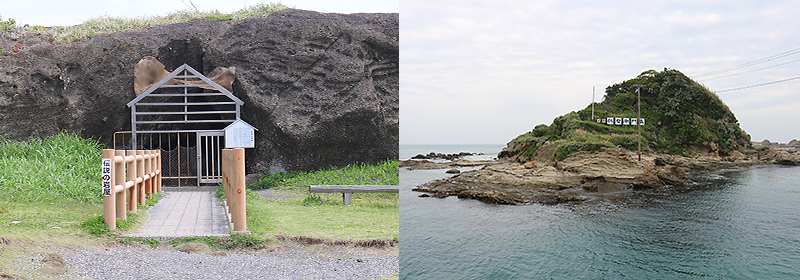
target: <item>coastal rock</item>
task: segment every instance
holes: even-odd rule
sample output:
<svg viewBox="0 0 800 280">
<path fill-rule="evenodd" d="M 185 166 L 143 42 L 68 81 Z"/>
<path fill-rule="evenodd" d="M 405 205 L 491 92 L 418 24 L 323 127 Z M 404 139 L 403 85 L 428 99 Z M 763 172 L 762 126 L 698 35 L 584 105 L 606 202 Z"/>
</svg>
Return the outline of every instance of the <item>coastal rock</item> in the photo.
<svg viewBox="0 0 800 280">
<path fill-rule="evenodd" d="M 526 169 L 532 169 L 537 167 L 537 166 L 534 162 L 530 161 L 528 162 L 527 162 L 522 166 Z"/>
<path fill-rule="evenodd" d="M 498 153 L 497 157 L 500 159 L 507 158 L 510 156 L 507 147 L 505 147 Z"/>
<path fill-rule="evenodd" d="M 781 154 L 776 157 L 776 163 L 784 165 L 800 165 L 800 157 L 786 153 L 787 154 Z"/>
<path fill-rule="evenodd" d="M 419 154 L 411 158 L 412 159 L 435 159 L 454 160 L 458 159 L 464 156 L 476 155 L 475 153 L 465 152 L 460 152 L 456 154 L 447 154 L 432 152 L 428 153 L 430 154 L 425 155 Z"/>
<path fill-rule="evenodd" d="M 446 173 L 451 174 L 459 174 L 460 172 L 460 170 L 456 169 L 450 169 L 446 171 Z"/>
<path fill-rule="evenodd" d="M 665 184 L 657 175 L 651 172 L 646 172 L 636 176 L 633 180 L 631 185 L 633 189 L 646 189 L 663 187 Z"/>
<path fill-rule="evenodd" d="M 666 167 L 656 167 L 655 170 L 657 177 L 667 185 L 678 186 L 684 185 L 688 183 L 689 179 L 686 172 L 681 167 L 675 166 L 670 166 Z"/>
<path fill-rule="evenodd" d="M 531 201 L 543 204 L 556 204 L 570 202 L 578 202 L 586 200 L 588 198 L 581 196 L 568 195 L 552 194 L 542 194 L 534 197 Z"/>
<path fill-rule="evenodd" d="M 427 160 L 403 160 L 399 162 L 399 167 L 406 167 L 412 169 L 437 169 L 442 168 L 441 164 L 432 162 Z"/>
<path fill-rule="evenodd" d="M 507 144 L 508 149 L 508 153 L 512 156 L 522 152 L 526 151 L 531 147 L 535 144 L 534 143 L 528 142 L 516 143 L 512 141 Z"/>
<path fill-rule="evenodd" d="M 553 160 L 556 149 L 555 147 L 548 145 L 543 145 L 537 149 L 537 154 L 534 159 L 535 161 L 540 162 L 548 162 Z"/>
<path fill-rule="evenodd" d="M 642 161 L 638 161 L 635 153 L 619 148 L 602 148 L 596 152 L 575 152 L 563 160 L 542 162 L 534 160 L 536 167 L 528 168 L 521 164 L 510 161 L 486 165 L 478 170 L 464 171 L 457 176 L 450 178 L 428 182 L 413 189 L 415 191 L 443 195 L 456 196 L 467 199 L 475 199 L 488 203 L 511 204 L 538 203 L 546 204 L 582 201 L 599 192 L 605 193 L 633 189 L 647 189 L 658 188 L 668 185 L 677 186 L 690 184 L 686 171 L 710 170 L 722 168 L 760 164 L 767 162 L 776 162 L 779 158 L 788 163 L 797 157 L 786 152 L 773 149 L 759 152 L 769 159 L 757 160 L 757 153 L 730 153 L 728 157 L 723 157 L 704 155 L 689 157 L 680 155 L 652 154 L 642 154 Z"/>
<path fill-rule="evenodd" d="M 491 204 L 512 205 L 518 204 L 524 202 L 511 196 L 504 192 L 496 191 L 467 190 L 459 193 L 457 197 L 462 198 L 474 199 Z"/>
</svg>

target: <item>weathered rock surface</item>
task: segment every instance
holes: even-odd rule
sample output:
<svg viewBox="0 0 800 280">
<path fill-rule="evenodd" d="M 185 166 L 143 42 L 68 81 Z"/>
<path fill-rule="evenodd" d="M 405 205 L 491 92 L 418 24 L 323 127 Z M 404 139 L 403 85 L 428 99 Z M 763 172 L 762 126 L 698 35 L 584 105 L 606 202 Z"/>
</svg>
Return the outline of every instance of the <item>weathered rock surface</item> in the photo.
<svg viewBox="0 0 800 280">
<path fill-rule="evenodd" d="M 80 132 L 82 136 L 97 139 L 110 148 L 113 132 L 130 130 L 130 110 L 125 104 L 134 98 L 133 75 L 135 64 L 145 56 L 154 56 L 170 70 L 185 63 L 206 74 L 216 67 L 236 67 L 236 78 L 232 92 L 246 103 L 242 108 L 242 119 L 256 127 L 256 148 L 247 150 L 248 173 L 264 173 L 313 169 L 332 166 L 341 166 L 356 162 L 372 163 L 398 157 L 399 14 L 328 14 L 299 10 L 284 10 L 265 17 L 248 18 L 232 24 L 227 21 L 201 20 L 155 27 L 140 31 L 101 35 L 84 42 L 54 45 L 44 40 L 27 40 L 38 44 L 10 56 L 0 56 L 0 134 L 11 140 L 25 140 L 33 136 L 48 136 L 63 130 Z M 13 40 L 26 41 L 21 37 Z"/>
<path fill-rule="evenodd" d="M 597 152 L 576 152 L 561 161 L 533 161 L 536 167 L 526 168 L 524 164 L 510 161 L 493 164 L 487 164 L 479 170 L 467 171 L 446 179 L 432 181 L 416 187 L 414 191 L 434 194 L 435 197 L 452 196 L 481 200 L 488 203 L 507 204 L 542 203 L 549 204 L 585 200 L 594 193 L 600 191 L 608 192 L 623 191 L 630 189 L 648 189 L 659 188 L 667 185 L 680 186 L 690 183 L 686 171 L 705 171 L 724 168 L 765 164 L 800 164 L 800 156 L 776 149 L 769 149 L 758 153 L 754 151 L 731 153 L 727 157 L 711 156 L 701 156 L 689 157 L 676 155 L 648 154 L 642 155 L 642 161 L 638 161 L 635 153 L 618 148 L 613 149 L 603 148 Z"/>
<path fill-rule="evenodd" d="M 411 158 L 414 159 L 438 159 L 451 160 L 458 159 L 464 156 L 477 155 L 481 155 L 481 153 L 460 152 L 456 154 L 447 154 L 432 152 L 431 151 L 428 155 L 419 154 Z"/>
<path fill-rule="evenodd" d="M 445 162 L 433 162 L 426 160 L 404 160 L 399 162 L 399 167 L 403 167 L 411 170 L 428 169 L 437 169 L 465 167 L 478 167 L 489 164 L 494 164 L 494 162 L 474 161 L 467 160 L 463 159 L 458 159 L 453 161 Z"/>
</svg>

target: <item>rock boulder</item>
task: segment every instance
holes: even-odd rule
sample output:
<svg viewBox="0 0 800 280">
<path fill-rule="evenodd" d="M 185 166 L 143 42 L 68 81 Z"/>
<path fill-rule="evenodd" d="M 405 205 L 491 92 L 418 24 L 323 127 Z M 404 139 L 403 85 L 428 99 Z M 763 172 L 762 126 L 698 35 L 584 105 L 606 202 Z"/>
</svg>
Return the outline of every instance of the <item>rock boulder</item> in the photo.
<svg viewBox="0 0 800 280">
<path fill-rule="evenodd" d="M 248 173 L 273 173 L 283 171 L 309 170 L 360 162 L 373 163 L 398 157 L 399 49 L 399 14 L 328 14 L 292 9 L 273 13 L 266 17 L 254 17 L 234 22 L 205 19 L 150 28 L 146 30 L 101 35 L 84 42 L 53 44 L 44 41 L 12 56 L 0 56 L 0 133 L 10 140 L 25 140 L 34 136 L 44 137 L 65 130 L 79 133 L 84 137 L 98 139 L 103 145 L 111 147 L 114 131 L 130 131 L 130 110 L 125 104 L 135 97 L 133 82 L 134 67 L 142 57 L 153 56 L 168 69 L 174 69 L 185 63 L 203 73 L 209 73 L 217 67 L 236 67 L 236 79 L 233 84 L 233 94 L 244 101 L 241 118 L 257 128 L 255 149 L 247 149 Z"/>
</svg>

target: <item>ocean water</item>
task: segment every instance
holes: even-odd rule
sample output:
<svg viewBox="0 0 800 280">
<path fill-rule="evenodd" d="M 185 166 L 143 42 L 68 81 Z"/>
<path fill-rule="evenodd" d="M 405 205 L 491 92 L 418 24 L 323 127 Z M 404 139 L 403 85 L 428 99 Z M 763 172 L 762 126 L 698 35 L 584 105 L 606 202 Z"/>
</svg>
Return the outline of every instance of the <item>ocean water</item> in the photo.
<svg viewBox="0 0 800 280">
<path fill-rule="evenodd" d="M 410 189 L 433 179 L 449 177 L 443 170 L 400 171 L 400 279 L 800 279 L 800 167 L 761 166 L 742 171 L 717 174 L 696 174 L 692 177 L 698 184 L 684 187 L 669 187 L 656 191 L 626 192 L 598 195 L 583 203 L 548 205 L 535 204 L 516 206 L 489 205 L 475 200 L 422 198 Z M 399 152 L 404 155 L 404 144 Z"/>
<path fill-rule="evenodd" d="M 503 144 L 493 144 L 491 145 L 400 145 L 399 156 L 401 160 L 407 160 L 416 155 L 422 154 L 426 155 L 432 152 L 447 154 L 456 154 L 460 152 L 481 153 L 484 155 L 479 155 L 464 157 L 467 159 L 474 160 L 491 159 L 496 158 L 497 154 L 507 145 Z"/>
</svg>

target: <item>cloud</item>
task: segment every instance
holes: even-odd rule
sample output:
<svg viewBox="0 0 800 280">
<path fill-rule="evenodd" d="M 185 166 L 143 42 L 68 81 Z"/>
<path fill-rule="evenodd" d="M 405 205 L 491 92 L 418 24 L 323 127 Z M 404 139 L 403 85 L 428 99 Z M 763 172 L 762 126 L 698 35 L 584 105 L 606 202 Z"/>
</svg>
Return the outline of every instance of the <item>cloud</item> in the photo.
<svg viewBox="0 0 800 280">
<path fill-rule="evenodd" d="M 549 123 L 558 116 L 590 105 L 592 85 L 596 87 L 598 101 L 602 99 L 606 86 L 632 78 L 649 69 L 661 70 L 665 67 L 677 69 L 690 76 L 739 64 L 796 48 L 793 38 L 797 38 L 799 20 L 791 16 L 791 8 L 800 8 L 790 1 L 764 3 L 673 1 L 585 1 L 442 1 L 433 6 L 427 1 L 402 0 L 401 5 L 401 143 L 434 144 L 463 143 L 503 143 L 541 123 Z M 777 86 L 720 95 L 735 112 L 762 112 L 753 108 L 773 108 L 790 94 Z M 766 81 L 796 72 L 797 64 L 752 74 L 710 81 L 704 84 L 714 91 Z M 777 130 L 769 133 L 785 135 L 785 131 Z"/>
</svg>

